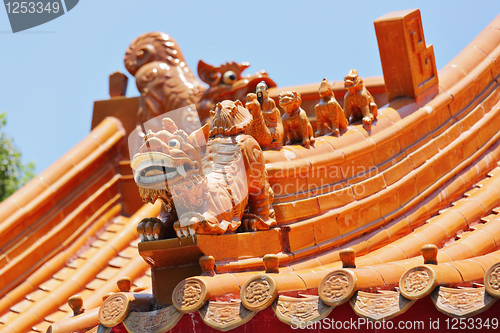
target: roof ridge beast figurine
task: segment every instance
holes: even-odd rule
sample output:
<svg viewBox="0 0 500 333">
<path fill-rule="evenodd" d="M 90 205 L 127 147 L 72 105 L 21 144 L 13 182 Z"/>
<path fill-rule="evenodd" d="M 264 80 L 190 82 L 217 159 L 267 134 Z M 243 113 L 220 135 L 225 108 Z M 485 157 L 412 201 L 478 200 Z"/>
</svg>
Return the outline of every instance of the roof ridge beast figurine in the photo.
<svg viewBox="0 0 500 333">
<path fill-rule="evenodd" d="M 253 118 L 252 123 L 247 133 L 253 136 L 258 142 L 263 150 L 280 150 L 282 146 L 283 136 L 283 125 L 280 112 L 273 99 L 269 98 L 268 87 L 264 81 L 261 81 L 256 88 L 256 93 L 251 93 L 247 94 L 247 100 L 245 106 L 251 113 Z"/>
<path fill-rule="evenodd" d="M 285 145 L 290 145 L 298 142 L 308 149 L 312 144 L 314 146 L 315 140 L 313 134 L 313 130 L 306 113 L 300 106 L 301 104 L 301 94 L 295 91 L 287 91 L 281 93 L 279 96 L 279 104 L 285 113 L 282 117 L 284 132 L 283 138 L 285 142 Z"/>
<path fill-rule="evenodd" d="M 317 120 L 317 130 L 315 134 L 316 137 L 321 136 L 325 134 L 325 124 L 329 127 L 331 126 L 332 134 L 338 137 L 340 134 L 340 130 L 347 130 L 348 122 L 340 105 L 335 98 L 331 86 L 326 78 L 324 78 L 320 85 L 319 91 L 320 101 L 314 108 Z"/>
<path fill-rule="evenodd" d="M 363 120 L 363 126 L 369 131 L 371 128 L 372 121 L 376 119 L 378 114 L 377 106 L 373 97 L 366 88 L 356 69 L 351 69 L 344 79 L 344 86 L 348 91 L 345 96 L 344 101 L 344 111 L 345 117 L 349 120 L 349 124 L 359 120 Z"/>
<path fill-rule="evenodd" d="M 178 237 L 200 234 L 220 234 L 236 231 L 243 223 L 243 230 L 266 230 L 276 225 L 272 203 L 274 195 L 267 179 L 263 154 L 258 142 L 245 132 L 250 125 L 252 118 L 248 110 L 244 108 L 240 101 L 235 102 L 227 100 L 216 104 L 215 110 L 210 112 L 213 118 L 209 129 L 208 124 L 188 135 L 182 130 L 169 131 L 165 129 L 154 134 L 150 132 L 139 153 L 135 155 L 131 163 L 135 173 L 135 180 L 140 189 L 140 194 L 144 201 L 154 202 L 159 198 L 163 203 L 160 219 L 147 218 L 140 222 L 138 230 L 142 240 L 160 239 L 166 235 L 172 234 L 172 226 Z M 172 128 L 172 123 L 164 119 L 164 128 Z"/>
</svg>

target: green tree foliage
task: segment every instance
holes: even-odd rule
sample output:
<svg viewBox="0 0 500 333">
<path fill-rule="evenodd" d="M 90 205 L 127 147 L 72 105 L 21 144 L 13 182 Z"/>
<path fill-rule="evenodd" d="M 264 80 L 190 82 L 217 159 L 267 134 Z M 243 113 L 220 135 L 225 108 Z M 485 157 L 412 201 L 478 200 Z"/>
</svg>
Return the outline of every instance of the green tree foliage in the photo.
<svg viewBox="0 0 500 333">
<path fill-rule="evenodd" d="M 21 154 L 13 142 L 12 138 L 2 132 L 2 128 L 6 125 L 6 113 L 0 113 L 0 201 L 2 201 L 24 185 L 35 175 L 34 170 L 35 166 L 33 162 L 25 165 L 21 161 Z"/>
</svg>

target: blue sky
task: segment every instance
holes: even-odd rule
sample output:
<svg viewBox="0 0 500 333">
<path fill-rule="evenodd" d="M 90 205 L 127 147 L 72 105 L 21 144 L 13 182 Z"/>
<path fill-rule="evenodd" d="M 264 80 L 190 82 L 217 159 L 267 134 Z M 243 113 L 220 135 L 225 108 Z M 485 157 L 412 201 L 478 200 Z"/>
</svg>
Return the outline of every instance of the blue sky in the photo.
<svg viewBox="0 0 500 333">
<path fill-rule="evenodd" d="M 12 34 L 5 10 L 0 8 L 0 112 L 8 112 L 7 133 L 12 136 L 23 155 L 24 161 L 35 161 L 39 173 L 61 156 L 89 133 L 94 100 L 108 99 L 108 75 L 117 70 L 127 73 L 123 64 L 123 57 L 128 44 L 140 34 L 150 31 L 163 31 L 177 40 L 190 67 L 195 73 L 198 59 L 217 66 L 226 61 L 250 62 L 249 74 L 264 68 L 279 86 L 283 86 L 319 82 L 325 77 L 330 80 L 341 80 L 351 68 L 357 68 L 361 76 L 377 76 L 382 74 L 373 22 L 377 18 L 391 11 L 420 7 L 427 44 L 433 44 L 438 69 L 442 67 L 472 40 L 500 11 L 500 0 L 464 1 L 254 1 L 250 2 L 224 1 L 194 1 L 80 0 L 79 4 L 70 12 L 48 23 L 20 33 Z M 138 95 L 133 78 L 129 76 L 128 96 Z"/>
</svg>

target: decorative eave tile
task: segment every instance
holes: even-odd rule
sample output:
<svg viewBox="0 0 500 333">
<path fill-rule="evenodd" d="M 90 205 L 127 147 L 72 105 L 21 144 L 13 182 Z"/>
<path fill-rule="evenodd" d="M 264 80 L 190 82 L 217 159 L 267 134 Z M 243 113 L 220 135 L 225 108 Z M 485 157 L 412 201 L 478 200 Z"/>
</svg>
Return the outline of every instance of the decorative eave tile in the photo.
<svg viewBox="0 0 500 333">
<path fill-rule="evenodd" d="M 469 317 L 480 313 L 486 310 L 494 304 L 498 299 L 485 292 L 485 287 L 479 288 L 452 288 L 440 286 L 434 290 L 431 295 L 432 300 L 439 311 L 453 317 Z"/>
<path fill-rule="evenodd" d="M 334 308 L 323 303 L 318 296 L 310 296 L 298 298 L 280 295 L 273 303 L 272 307 L 276 315 L 281 322 L 296 327 L 301 327 L 300 324 L 308 321 L 308 323 L 318 321 L 328 316 Z"/>
<path fill-rule="evenodd" d="M 244 324 L 254 317 L 256 313 L 245 308 L 242 304 L 240 300 L 232 300 L 234 301 L 222 302 L 210 301 L 198 311 L 202 319 L 208 326 L 221 331 L 228 331 Z"/>
<path fill-rule="evenodd" d="M 357 291 L 350 300 L 350 304 L 357 315 L 374 320 L 389 319 L 405 312 L 416 300 L 410 300 L 404 297 L 397 291 L 385 291 L 382 293 L 370 293 L 361 291 Z"/>
</svg>

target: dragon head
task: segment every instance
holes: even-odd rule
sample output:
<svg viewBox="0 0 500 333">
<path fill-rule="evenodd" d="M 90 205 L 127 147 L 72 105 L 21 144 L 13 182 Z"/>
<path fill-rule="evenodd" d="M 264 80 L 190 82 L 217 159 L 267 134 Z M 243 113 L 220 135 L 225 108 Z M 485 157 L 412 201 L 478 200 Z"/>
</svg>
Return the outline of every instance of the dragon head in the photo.
<svg viewBox="0 0 500 333">
<path fill-rule="evenodd" d="M 178 191 L 182 191 L 184 187 L 194 187 L 203 179 L 203 169 L 202 160 L 207 139 L 209 127 L 206 125 L 190 134 L 178 129 L 172 119 L 166 118 L 162 120 L 163 130 L 154 133 L 149 131 L 145 137 L 144 143 L 137 154 L 132 159 L 131 166 L 134 171 L 134 179 L 139 188 L 142 199 L 146 202 L 154 202 L 158 199 L 169 205 L 172 197 Z"/>
<path fill-rule="evenodd" d="M 224 64 L 218 67 L 211 66 L 200 60 L 198 64 L 198 74 L 201 80 L 210 86 L 202 96 L 197 106 L 197 109 L 200 115 L 200 119 L 204 119 L 208 117 L 209 111 L 214 109 L 216 104 L 224 100 L 237 100 L 244 101 L 248 93 L 255 92 L 256 88 L 259 83 L 263 82 L 269 87 L 276 87 L 276 83 L 270 79 L 265 71 L 260 71 L 252 75 L 243 76 L 242 72 L 251 65 L 248 63 L 237 63 L 233 62 Z"/>
</svg>

